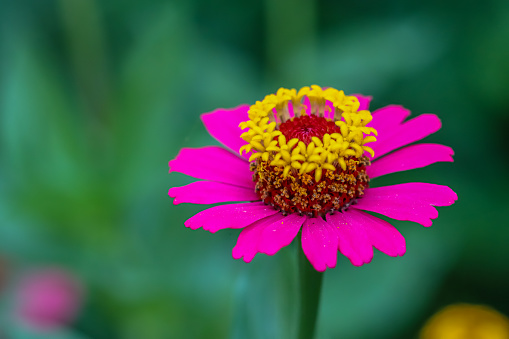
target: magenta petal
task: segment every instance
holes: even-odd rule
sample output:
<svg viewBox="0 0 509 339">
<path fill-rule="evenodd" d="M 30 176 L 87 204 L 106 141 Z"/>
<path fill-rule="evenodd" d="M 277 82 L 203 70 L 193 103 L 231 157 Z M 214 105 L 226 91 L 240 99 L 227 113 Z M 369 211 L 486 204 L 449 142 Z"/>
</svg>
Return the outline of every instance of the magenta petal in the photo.
<svg viewBox="0 0 509 339">
<path fill-rule="evenodd" d="M 210 113 L 203 114 L 201 118 L 207 130 L 213 137 L 236 153 L 238 153 L 241 147 L 247 143 L 244 140 L 240 138 L 242 131 L 239 126 L 240 123 L 249 119 L 247 113 L 249 109 L 250 105 L 242 105 L 232 109 L 218 109 Z M 245 154 L 244 156 L 247 160 L 250 156 Z"/>
<path fill-rule="evenodd" d="M 224 202 L 243 201 L 256 201 L 261 199 L 252 188 L 247 188 L 209 181 L 198 181 L 184 186 L 171 188 L 168 194 L 174 198 L 174 204 L 176 205 L 182 203 L 207 204 L 211 204 Z"/>
<path fill-rule="evenodd" d="M 338 248 L 341 253 L 350 259 L 351 263 L 356 266 L 361 266 L 365 263 L 369 263 L 373 257 L 373 250 L 372 245 L 364 228 L 358 222 L 355 214 L 351 214 L 349 210 L 342 213 L 336 213 L 332 215 L 327 215 L 326 220 L 338 234 Z"/>
<path fill-rule="evenodd" d="M 357 226 L 364 228 L 371 244 L 380 251 L 390 256 L 403 256 L 406 251 L 405 239 L 395 227 L 383 220 L 364 212 L 353 209 L 349 209 L 347 213 L 353 218 L 355 218 Z"/>
<path fill-rule="evenodd" d="M 369 105 L 372 99 L 372 96 L 366 96 L 359 94 L 353 94 L 359 101 L 360 105 L 359 110 L 367 110 L 369 109 Z"/>
<path fill-rule="evenodd" d="M 414 221 L 427 227 L 432 225 L 431 219 L 438 217 L 438 211 L 432 206 L 447 206 L 453 204 L 457 199 L 457 195 L 450 188 L 446 186 L 424 183 L 407 183 L 396 185 L 367 189 L 364 196 L 358 200 L 357 204 L 353 206 L 357 209 L 365 210 L 379 213 L 394 219 Z"/>
<path fill-rule="evenodd" d="M 367 167 L 367 173 L 370 178 L 373 178 L 391 173 L 424 167 L 437 162 L 452 162 L 453 160 L 452 156 L 455 152 L 449 147 L 436 144 L 418 144 L 404 148 L 386 156 L 373 162 L 372 165 Z"/>
<path fill-rule="evenodd" d="M 403 124 L 396 126 L 391 131 L 378 131 L 378 140 L 375 142 L 368 145 L 374 150 L 375 154 L 374 158 L 378 158 L 398 148 L 419 140 L 437 131 L 441 128 L 441 123 L 438 117 L 432 114 L 423 114 L 419 116 L 403 123 Z M 375 119 L 373 116 L 373 122 Z"/>
<path fill-rule="evenodd" d="M 333 227 L 331 226 L 321 218 L 308 218 L 304 223 L 302 230 L 302 248 L 306 256 L 315 269 L 321 272 L 325 271 L 327 267 L 332 268 L 336 267 L 337 258 L 338 236 Z"/>
<path fill-rule="evenodd" d="M 254 203 L 248 203 L 224 205 L 213 207 L 203 211 L 190 218 L 185 222 L 185 226 L 194 230 L 203 227 L 203 229 L 213 233 L 219 230 L 227 228 L 237 229 L 245 227 L 256 221 L 275 214 L 278 212 L 275 209 L 260 202 L 256 202 Z"/>
<path fill-rule="evenodd" d="M 300 216 L 297 214 L 290 214 L 284 218 L 265 227 L 260 237 L 258 248 L 259 252 L 269 255 L 273 255 L 281 249 L 281 248 L 290 244 L 298 233 L 306 218 L 305 216 Z"/>
<path fill-rule="evenodd" d="M 410 115 L 410 111 L 401 106 L 395 105 L 391 105 L 375 110 L 372 114 L 373 119 L 367 126 L 375 128 L 378 132 L 378 140 L 384 136 L 391 135 L 396 127 L 397 127 Z"/>
<path fill-rule="evenodd" d="M 209 146 L 201 148 L 183 148 L 175 159 L 169 162 L 170 171 L 179 172 L 191 176 L 195 178 L 214 181 L 236 185 L 254 189 L 254 183 L 252 180 L 252 173 L 249 169 L 249 163 L 223 148 L 215 146 Z"/>
<path fill-rule="evenodd" d="M 239 236 L 236 244 L 232 251 L 232 255 L 234 259 L 239 259 L 243 257 L 243 260 L 247 263 L 251 262 L 257 253 L 260 253 L 259 248 L 259 243 L 263 233 L 264 229 L 274 223 L 278 223 L 286 217 L 280 213 L 276 213 L 272 215 L 263 219 L 259 220 L 248 226 L 243 229 Z"/>
</svg>

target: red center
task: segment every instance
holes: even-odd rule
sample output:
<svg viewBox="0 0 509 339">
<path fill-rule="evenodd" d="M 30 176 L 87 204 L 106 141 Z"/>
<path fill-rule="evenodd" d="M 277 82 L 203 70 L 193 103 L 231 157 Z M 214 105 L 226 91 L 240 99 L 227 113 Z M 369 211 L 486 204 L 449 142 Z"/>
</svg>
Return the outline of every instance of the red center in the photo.
<svg viewBox="0 0 509 339">
<path fill-rule="evenodd" d="M 312 141 L 312 137 L 316 136 L 322 141 L 324 134 L 340 133 L 340 128 L 331 120 L 315 115 L 301 115 L 303 116 L 293 118 L 283 123 L 279 127 L 279 129 L 288 141 L 294 138 L 297 138 L 302 141 L 307 145 Z"/>
</svg>

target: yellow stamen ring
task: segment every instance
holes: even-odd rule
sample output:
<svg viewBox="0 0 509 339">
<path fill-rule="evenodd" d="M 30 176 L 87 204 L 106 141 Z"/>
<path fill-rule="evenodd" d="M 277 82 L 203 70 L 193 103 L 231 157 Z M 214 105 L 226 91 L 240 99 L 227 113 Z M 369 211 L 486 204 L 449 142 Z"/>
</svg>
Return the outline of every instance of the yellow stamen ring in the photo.
<svg viewBox="0 0 509 339">
<path fill-rule="evenodd" d="M 345 159 L 353 157 L 359 159 L 367 151 L 373 158 L 374 150 L 365 144 L 376 141 L 377 132 L 374 128 L 365 126 L 372 120 L 371 112 L 364 110 L 358 111 L 360 105 L 358 99 L 354 96 L 346 96 L 344 92 L 331 88 L 323 89 L 315 84 L 310 87 L 304 87 L 299 90 L 280 88 L 277 93 L 268 95 L 261 101 L 257 101 L 248 111 L 249 120 L 241 123 L 239 127 L 246 131 L 241 136 L 248 144 L 241 147 L 239 154 L 252 152 L 249 162 L 260 159 L 272 166 L 282 167 L 283 177 L 286 178 L 292 169 L 298 170 L 299 174 L 309 173 L 315 170 L 315 176 L 316 183 L 320 181 L 324 170 L 335 171 L 339 166 L 344 172 L 347 166 Z M 306 108 L 313 114 L 335 122 L 341 133 L 327 133 L 321 138 L 314 136 L 307 145 L 296 137 L 289 140 L 277 129 L 280 124 L 292 119 L 289 108 L 291 102 L 295 118 L 306 114 Z M 326 100 L 332 104 L 333 111 L 329 113 L 329 118 L 324 117 L 326 109 Z M 309 100 L 309 108 L 304 104 L 302 99 L 306 96 Z"/>
</svg>

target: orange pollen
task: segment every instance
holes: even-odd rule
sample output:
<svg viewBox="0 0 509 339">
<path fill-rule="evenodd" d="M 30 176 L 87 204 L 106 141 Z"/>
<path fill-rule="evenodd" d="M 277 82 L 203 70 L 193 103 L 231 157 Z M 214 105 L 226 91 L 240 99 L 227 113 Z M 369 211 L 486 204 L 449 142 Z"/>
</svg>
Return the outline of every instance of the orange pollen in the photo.
<svg viewBox="0 0 509 339">
<path fill-rule="evenodd" d="M 347 158 L 347 171 L 343 171 L 339 165 L 335 171 L 325 170 L 319 183 L 314 180 L 314 172 L 299 174 L 297 170 L 292 170 L 286 178 L 283 175 L 283 168 L 271 166 L 266 162 L 259 160 L 251 163 L 251 169 L 254 173 L 253 180 L 256 184 L 256 191 L 264 203 L 272 206 L 284 214 L 298 213 L 312 217 L 323 216 L 328 213 L 345 210 L 360 197 L 364 194 L 364 190 L 369 187 L 369 178 L 366 173 L 366 167 L 370 165 L 369 159 L 364 156 L 359 159 L 353 158 Z"/>
<path fill-rule="evenodd" d="M 360 197 L 364 194 L 364 190 L 369 187 L 369 178 L 366 173 L 366 167 L 370 165 L 370 160 L 365 155 L 358 158 L 352 156 L 345 158 L 346 166 L 345 171 L 336 162 L 335 171 L 324 169 L 319 183 L 315 179 L 315 170 L 307 173 L 301 173 L 296 169 L 292 169 L 285 177 L 283 166 L 270 166 L 271 158 L 264 162 L 260 157 L 250 164 L 250 169 L 254 172 L 253 180 L 256 184 L 256 191 L 264 203 L 272 206 L 284 214 L 298 213 L 312 217 L 324 216 L 329 213 L 345 210 Z M 309 116 L 305 115 L 299 117 L 295 117 L 281 124 L 278 128 L 287 139 L 297 138 L 308 145 L 313 137 L 323 138 L 326 133 L 341 133 L 340 129 L 331 120 L 314 115 Z"/>
</svg>

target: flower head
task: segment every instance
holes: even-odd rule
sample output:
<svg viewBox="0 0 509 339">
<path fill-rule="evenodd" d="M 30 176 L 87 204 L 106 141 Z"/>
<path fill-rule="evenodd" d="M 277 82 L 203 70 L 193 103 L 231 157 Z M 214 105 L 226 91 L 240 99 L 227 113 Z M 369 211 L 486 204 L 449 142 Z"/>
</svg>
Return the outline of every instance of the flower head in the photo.
<svg viewBox="0 0 509 339">
<path fill-rule="evenodd" d="M 414 221 L 431 227 L 431 220 L 439 216 L 434 206 L 451 205 L 458 197 L 449 187 L 424 183 L 410 183 L 374 188 L 369 187 L 371 179 L 385 174 L 422 167 L 440 161 L 452 161 L 453 150 L 449 147 L 433 144 L 420 144 L 399 148 L 419 140 L 441 128 L 440 120 L 433 114 L 425 114 L 408 121 L 404 121 L 410 112 L 399 106 L 390 106 L 371 112 L 367 109 L 371 98 L 358 95 L 346 96 L 343 91 L 314 85 L 299 90 L 282 88 L 251 106 L 244 105 L 230 110 L 220 109 L 201 117 L 210 134 L 231 150 L 213 146 L 195 149 L 184 148 L 169 164 L 171 171 L 180 172 L 206 181 L 198 181 L 186 186 L 170 188 L 169 195 L 175 198 L 174 203 L 190 203 L 209 204 L 227 202 L 248 202 L 213 207 L 199 213 L 186 221 L 185 225 L 193 229 L 201 228 L 213 232 L 226 228 L 243 228 L 233 252 L 233 257 L 250 262 L 257 253 L 274 254 L 283 247 L 289 245 L 301 230 L 303 251 L 316 270 L 323 271 L 328 267 L 335 267 L 337 250 L 349 258 L 352 264 L 359 266 L 371 261 L 374 247 L 391 256 L 404 255 L 406 248 L 404 238 L 393 226 L 365 211 L 379 213 L 394 219 Z M 241 156 L 234 155 L 231 151 L 238 151 Z"/>
</svg>

